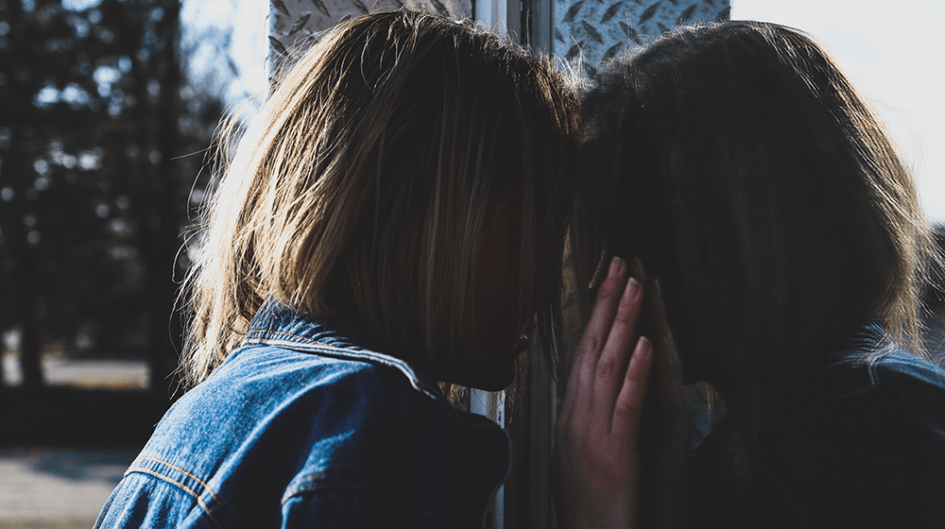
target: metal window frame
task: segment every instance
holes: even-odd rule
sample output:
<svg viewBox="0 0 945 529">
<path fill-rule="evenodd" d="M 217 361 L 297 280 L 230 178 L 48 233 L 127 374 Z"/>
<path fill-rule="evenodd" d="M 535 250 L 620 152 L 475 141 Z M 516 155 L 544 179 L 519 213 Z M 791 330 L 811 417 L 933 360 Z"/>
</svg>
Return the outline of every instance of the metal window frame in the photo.
<svg viewBox="0 0 945 529">
<path fill-rule="evenodd" d="M 473 0 L 473 15 L 476 20 L 480 21 L 497 32 L 508 34 L 515 42 L 520 42 L 521 35 L 520 31 L 521 25 L 521 0 Z"/>
<path fill-rule="evenodd" d="M 506 33 L 517 43 L 525 45 L 537 53 L 550 54 L 553 35 L 553 11 L 554 3 L 550 0 L 473 0 L 473 17 L 487 26 L 501 33 Z"/>
<path fill-rule="evenodd" d="M 513 449 L 512 468 L 506 483 L 499 489 L 487 514 L 486 527 L 490 529 L 519 528 L 550 528 L 555 526 L 555 517 L 551 500 L 550 473 L 554 419 L 556 415 L 556 386 L 547 362 L 542 356 L 542 351 L 533 350 L 527 359 L 526 377 L 520 383 L 516 398 L 507 398 L 506 391 L 490 392 L 474 389 L 469 389 L 468 402 L 469 411 L 488 417 L 505 429 L 511 438 Z"/>
</svg>

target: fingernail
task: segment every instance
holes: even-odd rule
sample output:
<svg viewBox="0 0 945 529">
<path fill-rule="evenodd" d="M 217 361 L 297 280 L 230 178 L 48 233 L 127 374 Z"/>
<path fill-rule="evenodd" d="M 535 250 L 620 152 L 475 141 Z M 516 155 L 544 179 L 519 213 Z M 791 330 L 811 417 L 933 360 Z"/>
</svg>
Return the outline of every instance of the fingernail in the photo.
<svg viewBox="0 0 945 529">
<path fill-rule="evenodd" d="M 624 260 L 616 256 L 612 258 L 608 271 L 608 278 L 613 278 L 621 273 L 624 265 Z"/>
<path fill-rule="evenodd" d="M 624 299 L 628 300 L 635 299 L 638 295 L 641 289 L 641 285 L 639 281 L 635 278 L 631 277 L 626 285 L 625 290 L 623 295 Z"/>
</svg>

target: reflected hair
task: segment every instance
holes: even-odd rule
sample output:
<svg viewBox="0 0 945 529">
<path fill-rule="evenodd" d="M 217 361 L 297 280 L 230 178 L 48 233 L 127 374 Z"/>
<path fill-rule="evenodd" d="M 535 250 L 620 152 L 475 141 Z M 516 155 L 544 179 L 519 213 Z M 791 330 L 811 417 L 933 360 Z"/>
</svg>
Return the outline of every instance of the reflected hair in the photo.
<svg viewBox="0 0 945 529">
<path fill-rule="evenodd" d="M 687 347 L 714 347 L 712 360 L 736 382 L 721 391 L 727 406 L 753 410 L 785 381 L 797 356 L 833 333 L 872 318 L 880 318 L 891 335 L 907 347 L 918 344 L 917 295 L 926 276 L 926 263 L 938 259 L 931 246 L 930 228 L 921 211 L 912 179 L 877 117 L 824 50 L 800 32 L 770 23 L 734 21 L 678 29 L 615 61 L 597 88 L 586 96 L 587 153 L 601 179 L 595 188 L 584 190 L 585 202 L 609 205 L 590 219 L 611 253 L 640 257 L 663 285 L 671 320 Z"/>
<path fill-rule="evenodd" d="M 404 10 L 352 18 L 329 31 L 282 74 L 282 78 L 242 137 L 204 214 L 199 257 L 187 280 L 186 293 L 192 316 L 187 333 L 183 366 L 188 386 L 204 380 L 241 341 L 254 314 L 268 297 L 315 317 L 337 320 L 366 336 L 386 352 L 421 366 L 455 356 L 470 339 L 477 305 L 475 284 L 483 230 L 510 189 L 522 190 L 520 238 L 518 304 L 522 322 L 539 313 L 539 331 L 548 344 L 554 344 L 566 218 L 574 195 L 569 177 L 577 146 L 578 118 L 576 93 L 546 58 L 537 57 L 472 23 Z"/>
</svg>

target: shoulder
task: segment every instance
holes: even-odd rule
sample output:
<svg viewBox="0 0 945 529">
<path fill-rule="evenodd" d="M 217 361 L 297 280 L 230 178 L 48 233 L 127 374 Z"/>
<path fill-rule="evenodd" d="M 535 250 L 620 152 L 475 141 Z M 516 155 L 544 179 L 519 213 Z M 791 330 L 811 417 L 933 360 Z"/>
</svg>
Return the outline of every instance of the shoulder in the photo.
<svg viewBox="0 0 945 529">
<path fill-rule="evenodd" d="M 713 520 L 749 520 L 741 525 L 734 522 L 725 526 L 804 527 L 945 527 L 945 481 L 940 477 L 945 475 L 945 372 L 939 367 L 889 344 L 881 332 L 868 329 L 853 340 L 845 340 L 842 347 L 824 349 L 828 354 L 807 357 L 788 387 L 759 419 L 745 426 L 727 417 L 706 439 L 693 458 L 694 491 L 692 512 Z"/>
<path fill-rule="evenodd" d="M 945 369 L 925 359 L 916 356 L 900 349 L 892 349 L 879 356 L 872 364 L 867 363 L 866 367 L 874 376 L 875 386 L 881 386 L 885 384 L 902 384 L 924 389 L 932 394 L 945 393 Z"/>
<path fill-rule="evenodd" d="M 332 444 L 323 441 L 343 439 L 346 446 L 375 450 L 381 448 L 359 444 L 383 443 L 381 433 L 402 422 L 407 414 L 424 412 L 436 403 L 414 389 L 409 379 L 395 369 L 369 357 L 349 357 L 319 354 L 315 351 L 299 351 L 268 345 L 253 345 L 240 349 L 206 381 L 192 390 L 176 403 L 161 422 L 151 443 L 174 445 L 183 442 L 195 443 L 202 433 L 213 432 L 212 446 L 221 448 L 221 455 L 235 452 L 244 464 L 248 454 L 238 446 L 273 443 L 292 448 L 292 452 L 281 451 L 278 455 L 282 460 L 295 453 L 303 458 L 305 453 L 316 449 L 324 455 L 331 451 Z M 345 455 L 355 455 L 360 451 L 345 451 Z M 165 433 L 174 439 L 161 438 Z"/>
<path fill-rule="evenodd" d="M 945 474 L 945 373 L 939 367 L 901 350 L 889 348 L 870 361 L 859 360 L 834 364 L 811 377 L 804 391 L 790 394 L 758 429 L 756 444 L 761 476 L 766 486 L 766 501 L 781 506 L 778 512 L 791 513 L 830 525 L 875 527 L 888 525 L 945 524 L 945 505 L 938 500 L 945 492 L 945 483 L 940 477 Z"/>
<path fill-rule="evenodd" d="M 203 434 L 213 431 L 212 446 L 220 450 L 220 455 L 234 452 L 241 443 L 255 445 L 265 442 L 289 442 L 281 439 L 302 439 L 314 444 L 319 438 L 334 438 L 344 434 L 348 444 L 369 441 L 374 433 L 396 423 L 412 408 L 424 408 L 430 405 L 412 387 L 404 376 L 388 366 L 364 360 L 333 357 L 256 344 L 239 350 L 207 380 L 183 396 L 162 419 L 149 445 L 175 446 L 184 443 L 198 443 Z M 241 458 L 245 459 L 246 453 L 239 452 Z M 293 446 L 300 451 L 304 446 Z"/>
<path fill-rule="evenodd" d="M 863 358 L 854 358 L 831 365 L 818 376 L 816 384 L 822 386 L 814 394 L 823 398 L 818 407 L 819 413 L 836 414 L 838 420 L 848 416 L 851 421 L 878 425 L 882 423 L 898 424 L 908 430 L 920 426 L 929 427 L 935 424 L 945 424 L 945 370 L 931 362 L 900 349 L 890 347 Z M 927 419 L 916 421 L 923 414 Z"/>
<path fill-rule="evenodd" d="M 162 419 L 148 444 L 130 468 L 107 511 L 176 512 L 217 522 L 216 526 L 271 526 L 294 518 L 303 526 L 343 519 L 359 526 L 400 525 L 416 527 L 459 527 L 481 518 L 487 501 L 508 470 L 509 444 L 503 430 L 486 419 L 453 408 L 434 384 L 399 359 L 375 351 L 367 340 L 332 322 L 314 319 L 272 301 L 258 312 L 242 345 L 206 380 L 181 398 Z M 175 515 L 168 525 L 184 522 L 181 515 Z M 172 502 L 172 509 L 159 502 Z"/>
<path fill-rule="evenodd" d="M 397 460 L 396 453 L 411 433 L 400 428 L 410 415 L 425 415 L 431 409 L 430 399 L 417 393 L 403 374 L 382 363 L 326 356 L 263 345 L 241 348 L 207 380 L 183 396 L 162 419 L 143 451 L 130 467 L 104 514 L 110 517 L 167 512 L 169 525 L 183 524 L 187 518 L 219 527 L 233 526 L 236 520 L 250 521 L 249 526 L 263 526 L 283 512 L 290 496 L 321 489 L 335 498 L 360 498 L 374 490 L 379 479 L 389 470 L 387 462 Z"/>
<path fill-rule="evenodd" d="M 829 363 L 808 374 L 803 381 L 785 393 L 763 422 L 763 426 L 775 429 L 799 430 L 817 436 L 819 446 L 838 448 L 837 444 L 845 444 L 847 451 L 905 448 L 925 438 L 945 443 L 945 371 L 940 367 L 900 349 L 889 347 L 867 356 L 836 357 Z M 942 455 L 945 456 L 945 444 L 942 445 Z"/>
<path fill-rule="evenodd" d="M 132 465 L 121 487 L 130 490 L 119 503 L 150 497 L 166 497 L 176 505 L 189 502 L 189 511 L 214 520 L 249 520 L 261 526 L 274 517 L 310 517 L 353 516 L 339 505 L 382 505 L 385 515 L 431 527 L 455 526 L 452 511 L 460 512 L 466 520 L 479 518 L 487 500 L 507 471 L 509 453 L 506 435 L 489 420 L 454 409 L 441 395 L 433 395 L 396 365 L 395 359 L 365 350 L 340 351 L 333 349 L 300 351 L 270 344 L 256 344 L 240 349 L 209 378 L 178 401 L 161 422 L 143 452 Z"/>
</svg>

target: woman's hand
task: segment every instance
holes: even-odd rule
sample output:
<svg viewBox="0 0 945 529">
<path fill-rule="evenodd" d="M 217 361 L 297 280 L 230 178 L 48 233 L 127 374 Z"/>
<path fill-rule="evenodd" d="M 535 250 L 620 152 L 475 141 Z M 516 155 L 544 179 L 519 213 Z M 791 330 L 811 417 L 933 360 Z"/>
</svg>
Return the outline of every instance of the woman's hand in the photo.
<svg viewBox="0 0 945 529">
<path fill-rule="evenodd" d="M 628 277 L 627 264 L 615 258 L 600 288 L 591 318 L 574 356 L 564 402 L 555 429 L 555 449 L 553 457 L 553 484 L 560 527 L 628 528 L 639 526 L 641 493 L 645 493 L 647 526 L 663 528 L 685 527 L 690 435 L 688 418 L 682 388 L 680 363 L 669 327 L 658 281 L 647 281 L 639 261 L 633 261 L 632 274 L 645 282 L 656 347 L 645 337 L 638 337 L 637 330 L 643 308 L 644 288 L 640 281 Z M 656 414 L 643 425 L 644 402 L 653 363 L 656 371 Z M 641 453 L 641 433 L 644 429 L 653 442 L 649 453 Z M 646 476 L 647 482 L 641 484 L 641 476 Z"/>
<path fill-rule="evenodd" d="M 628 267 L 622 259 L 613 258 L 607 276 L 600 287 L 591 317 L 574 356 L 563 405 L 555 427 L 555 445 L 552 468 L 552 479 L 560 528 L 565 529 L 591 527 L 595 529 L 636 527 L 639 514 L 640 479 L 642 467 L 639 439 L 640 424 L 653 356 L 652 343 L 646 338 L 636 336 L 643 305 L 643 284 L 629 277 Z"/>
</svg>

